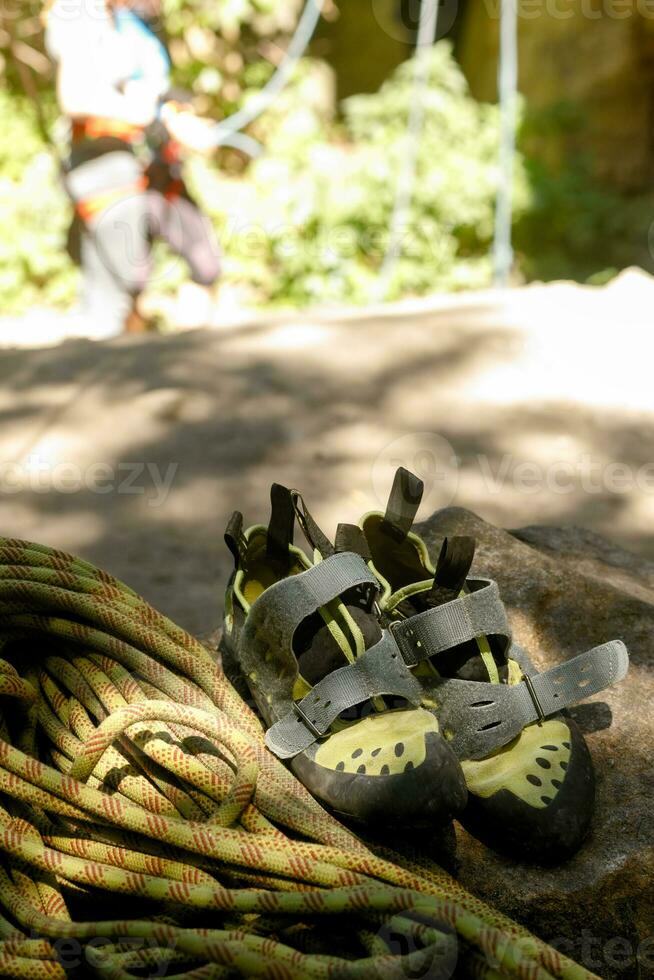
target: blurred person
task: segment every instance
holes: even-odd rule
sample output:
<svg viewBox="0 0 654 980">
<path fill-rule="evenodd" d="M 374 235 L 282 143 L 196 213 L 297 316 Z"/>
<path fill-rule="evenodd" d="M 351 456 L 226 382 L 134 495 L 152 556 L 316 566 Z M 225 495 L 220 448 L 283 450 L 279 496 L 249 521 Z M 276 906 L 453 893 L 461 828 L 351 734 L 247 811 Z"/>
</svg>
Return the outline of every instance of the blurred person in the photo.
<svg viewBox="0 0 654 980">
<path fill-rule="evenodd" d="M 110 337 L 123 331 L 140 332 L 148 328 L 138 302 L 151 274 L 153 239 L 160 237 L 188 263 L 192 280 L 206 299 L 197 326 L 211 310 L 211 290 L 220 275 L 219 250 L 209 223 L 189 194 L 180 171 L 184 151 L 208 152 L 213 148 L 210 123 L 194 115 L 187 99 L 180 100 L 170 89 L 170 58 L 153 26 L 161 13 L 161 0 L 53 0 L 46 7 L 46 46 L 57 67 L 57 95 L 61 110 L 71 123 L 71 148 L 65 171 L 65 186 L 76 208 L 67 248 L 83 270 L 82 312 L 96 337 Z"/>
</svg>

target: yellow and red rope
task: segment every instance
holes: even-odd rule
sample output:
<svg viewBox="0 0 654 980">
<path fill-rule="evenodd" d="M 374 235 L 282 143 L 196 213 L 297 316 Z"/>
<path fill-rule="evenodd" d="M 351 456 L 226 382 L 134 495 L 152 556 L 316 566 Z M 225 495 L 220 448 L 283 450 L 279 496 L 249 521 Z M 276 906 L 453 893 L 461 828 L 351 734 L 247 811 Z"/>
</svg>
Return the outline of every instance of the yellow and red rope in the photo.
<svg viewBox="0 0 654 980">
<path fill-rule="evenodd" d="M 374 979 L 426 975 L 430 964 L 440 963 L 441 974 L 460 960 L 471 977 L 586 980 L 593 975 L 471 895 L 435 864 L 425 868 L 375 854 L 319 806 L 292 775 L 265 749 L 260 722 L 229 684 L 210 651 L 114 578 L 75 557 L 24 541 L 0 541 L 0 976 L 61 979 L 67 975 L 65 950 L 76 949 L 87 973 L 114 980 L 146 975 L 195 980 L 218 977 Z M 98 915 L 97 908 L 114 908 L 120 896 L 120 916 Z"/>
</svg>

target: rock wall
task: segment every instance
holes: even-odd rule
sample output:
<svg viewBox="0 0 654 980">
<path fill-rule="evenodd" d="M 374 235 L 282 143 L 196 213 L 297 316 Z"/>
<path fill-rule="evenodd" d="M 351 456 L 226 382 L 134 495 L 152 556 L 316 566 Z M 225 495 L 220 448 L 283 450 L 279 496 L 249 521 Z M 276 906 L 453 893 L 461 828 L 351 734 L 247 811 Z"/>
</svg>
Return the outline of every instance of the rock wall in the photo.
<svg viewBox="0 0 654 980">
<path fill-rule="evenodd" d="M 576 153 L 590 159 L 592 174 L 620 191 L 649 191 L 654 183 L 654 0 L 507 0 L 519 4 L 520 61 L 520 88 L 531 116 L 530 146 L 535 156 L 556 166 Z M 350 0 L 329 6 L 311 51 L 331 64 L 337 76 L 339 99 L 355 93 L 377 90 L 397 65 L 412 53 L 419 7 L 416 0 Z M 501 0 L 441 0 L 439 34 L 447 33 L 453 41 L 474 95 L 481 100 L 495 100 Z"/>
<path fill-rule="evenodd" d="M 411 55 L 414 36 L 412 11 L 404 11 L 398 0 L 347 0 L 338 3 L 338 8 L 326 6 L 326 14 L 312 46 L 312 54 L 324 58 L 334 68 L 338 82 L 338 98 L 342 99 L 354 94 L 377 91 L 383 82 L 401 62 Z"/>
<path fill-rule="evenodd" d="M 532 114 L 566 104 L 578 113 L 575 124 L 559 134 L 549 128 L 538 151 L 550 157 L 582 151 L 591 152 L 593 173 L 621 190 L 647 190 L 654 182 L 654 2 L 648 0 L 519 0 L 520 87 Z M 459 55 L 473 92 L 478 99 L 495 99 L 500 0 L 467 0 L 459 45 Z"/>
<path fill-rule="evenodd" d="M 473 573 L 497 579 L 517 642 L 528 650 L 540 669 L 548 668 L 609 639 L 622 638 L 630 650 L 631 668 L 625 681 L 570 710 L 585 733 L 597 773 L 597 804 L 591 836 L 573 859 L 557 867 L 544 868 L 504 858 L 484 847 L 457 826 L 456 876 L 467 888 L 525 924 L 604 980 L 634 980 L 654 976 L 654 771 L 652 765 L 654 685 L 652 635 L 654 624 L 654 563 L 630 554 L 607 540 L 580 528 L 530 527 L 509 533 L 484 521 L 468 511 L 453 507 L 437 512 L 422 528 L 431 553 L 437 553 L 444 535 L 463 534 L 475 537 L 478 544 Z"/>
</svg>

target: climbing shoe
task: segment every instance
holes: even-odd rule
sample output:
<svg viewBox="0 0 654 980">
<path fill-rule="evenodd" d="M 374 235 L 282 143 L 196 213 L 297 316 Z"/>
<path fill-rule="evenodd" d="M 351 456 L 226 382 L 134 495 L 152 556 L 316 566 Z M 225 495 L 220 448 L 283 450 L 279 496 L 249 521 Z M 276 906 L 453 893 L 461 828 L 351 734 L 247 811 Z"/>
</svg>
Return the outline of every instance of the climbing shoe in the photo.
<svg viewBox="0 0 654 980">
<path fill-rule="evenodd" d="M 221 651 L 225 673 L 242 695 L 251 695 L 266 726 L 265 744 L 277 757 L 285 761 L 312 794 L 343 817 L 374 826 L 435 827 L 445 823 L 464 808 L 467 796 L 462 771 L 456 756 L 440 734 L 437 716 L 420 707 L 421 685 L 406 666 L 391 633 L 380 626 L 377 606 L 378 582 L 361 555 L 349 550 L 336 551 L 306 511 L 299 509 L 297 494 L 274 484 L 270 526 L 256 525 L 244 531 L 242 514 L 235 512 L 224 535 L 236 563 L 227 591 Z M 301 525 L 313 549 L 312 559 L 293 544 L 294 526 L 301 513 Z"/>
<path fill-rule="evenodd" d="M 594 801 L 595 780 L 591 758 L 580 729 L 563 709 L 621 680 L 628 670 L 628 653 L 622 641 L 612 641 L 539 674 L 526 653 L 513 642 L 507 616 L 495 581 L 469 576 L 475 549 L 475 540 L 465 537 L 446 539 L 435 567 L 424 542 L 411 528 L 422 497 L 422 482 L 402 468 L 396 474 L 386 513 L 368 513 L 361 522 L 370 563 L 381 584 L 380 608 L 407 665 L 422 688 L 422 705 L 434 713 L 444 736 L 460 760 L 468 789 L 468 804 L 459 819 L 470 832 L 489 845 L 527 859 L 550 863 L 564 860 L 579 848 L 590 827 Z"/>
</svg>

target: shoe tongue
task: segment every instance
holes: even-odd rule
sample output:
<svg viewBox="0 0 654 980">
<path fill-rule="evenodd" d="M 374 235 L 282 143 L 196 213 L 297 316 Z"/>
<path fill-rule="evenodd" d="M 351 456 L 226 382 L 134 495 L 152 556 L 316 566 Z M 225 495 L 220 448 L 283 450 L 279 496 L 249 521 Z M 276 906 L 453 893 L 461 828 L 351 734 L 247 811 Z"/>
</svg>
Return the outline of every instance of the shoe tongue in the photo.
<svg viewBox="0 0 654 980">
<path fill-rule="evenodd" d="M 301 675 L 308 683 L 315 685 L 328 674 L 354 660 L 357 656 L 356 641 L 351 632 L 352 622 L 363 638 L 363 647 L 366 651 L 381 640 L 382 632 L 376 616 L 359 605 L 359 596 L 345 593 L 341 599 L 332 603 L 329 608 L 342 634 L 342 643 L 338 641 L 320 615 L 316 614 L 304 623 L 296 633 L 295 644 Z M 339 524 L 331 553 L 353 552 L 360 555 L 366 562 L 370 560 L 370 553 L 364 534 L 357 525 Z M 305 520 L 308 513 L 305 508 L 304 515 Z"/>
<path fill-rule="evenodd" d="M 431 587 L 413 595 L 404 600 L 397 608 L 401 614 L 410 616 L 453 601 L 466 591 L 466 583 L 475 553 L 475 540 L 469 537 L 458 536 L 444 540 Z M 482 652 L 481 642 L 471 641 L 461 646 L 439 654 L 435 667 L 442 676 L 466 680 L 487 682 L 492 679 L 486 662 L 494 656 L 486 640 Z M 505 664 L 499 664 L 500 678 Z"/>
<path fill-rule="evenodd" d="M 309 684 L 314 685 L 330 673 L 352 661 L 356 658 L 355 644 L 346 618 L 342 613 L 347 612 L 349 619 L 354 621 L 355 627 L 362 633 L 365 649 L 372 647 L 381 639 L 381 629 L 375 616 L 354 603 L 337 602 L 330 607 L 335 614 L 335 618 L 343 633 L 346 649 L 338 642 L 318 613 L 306 621 L 296 632 L 294 644 L 301 675 Z"/>
</svg>

